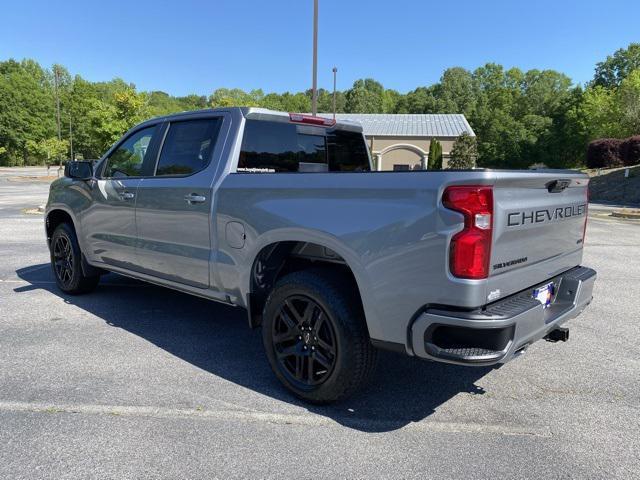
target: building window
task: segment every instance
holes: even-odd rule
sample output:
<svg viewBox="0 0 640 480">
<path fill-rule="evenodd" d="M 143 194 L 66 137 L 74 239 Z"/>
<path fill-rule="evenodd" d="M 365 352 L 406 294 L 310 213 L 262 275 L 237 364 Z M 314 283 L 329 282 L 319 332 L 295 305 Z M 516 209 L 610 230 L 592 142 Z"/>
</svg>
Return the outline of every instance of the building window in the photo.
<svg viewBox="0 0 640 480">
<path fill-rule="evenodd" d="M 409 165 L 401 164 L 394 164 L 393 167 L 393 171 L 408 171 L 410 170 L 410 166 Z"/>
</svg>

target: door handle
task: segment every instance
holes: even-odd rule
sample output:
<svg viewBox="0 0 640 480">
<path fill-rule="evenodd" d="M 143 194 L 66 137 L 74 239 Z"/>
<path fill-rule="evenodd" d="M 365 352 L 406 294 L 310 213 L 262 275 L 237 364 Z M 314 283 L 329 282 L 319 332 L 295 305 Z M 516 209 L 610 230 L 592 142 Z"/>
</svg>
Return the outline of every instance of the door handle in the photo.
<svg viewBox="0 0 640 480">
<path fill-rule="evenodd" d="M 191 204 L 202 203 L 206 201 L 206 197 L 204 196 L 193 193 L 191 194 L 185 195 L 184 199 L 187 203 Z"/>
<path fill-rule="evenodd" d="M 126 200 L 135 198 L 135 194 L 127 191 L 123 191 L 125 192 L 120 192 L 119 195 L 122 198 L 120 199 Z"/>
</svg>

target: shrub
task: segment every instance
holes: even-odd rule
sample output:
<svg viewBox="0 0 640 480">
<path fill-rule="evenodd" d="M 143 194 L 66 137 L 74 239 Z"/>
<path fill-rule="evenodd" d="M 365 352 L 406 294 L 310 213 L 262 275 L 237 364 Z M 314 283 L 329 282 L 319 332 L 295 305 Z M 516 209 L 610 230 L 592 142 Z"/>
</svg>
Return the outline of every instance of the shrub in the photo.
<svg viewBox="0 0 640 480">
<path fill-rule="evenodd" d="M 476 138 L 469 135 L 468 133 L 464 132 L 455 141 L 451 151 L 451 157 L 446 168 L 453 169 L 470 169 L 475 167 L 475 162 L 478 155 L 477 153 Z"/>
<path fill-rule="evenodd" d="M 430 143 L 429 149 L 428 160 L 428 169 L 433 170 L 442 170 L 442 147 L 439 141 L 433 138 Z"/>
<path fill-rule="evenodd" d="M 610 138 L 608 139 L 600 139 L 590 142 L 587 149 L 587 154 L 586 163 L 588 168 L 610 168 L 623 166 L 621 151 L 622 140 Z"/>
<path fill-rule="evenodd" d="M 622 160 L 625 166 L 629 166 L 633 165 L 640 164 L 640 135 L 636 135 L 631 137 L 624 140 L 621 146 L 621 152 Z"/>
</svg>

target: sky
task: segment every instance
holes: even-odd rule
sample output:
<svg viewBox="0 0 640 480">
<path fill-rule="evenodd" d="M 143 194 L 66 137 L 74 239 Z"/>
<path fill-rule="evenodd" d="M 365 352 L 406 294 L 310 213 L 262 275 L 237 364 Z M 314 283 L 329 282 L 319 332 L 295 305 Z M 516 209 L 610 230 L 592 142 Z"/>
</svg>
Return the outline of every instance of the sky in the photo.
<svg viewBox="0 0 640 480">
<path fill-rule="evenodd" d="M 219 87 L 250 89 L 260 88 L 267 92 L 302 91 L 311 87 L 313 0 L 201 0 L 58 1 L 0 0 L 0 60 L 31 58 L 48 67 L 57 62 L 90 81 L 104 81 L 118 76 L 146 91 L 161 90 L 174 95 L 198 94 L 207 95 Z M 632 42 L 640 42 L 640 0 L 471 1 L 465 0 L 319 0 L 319 35 L 318 86 L 332 89 L 332 67 L 338 67 L 338 90 L 348 89 L 356 79 L 370 77 L 402 93 L 437 82 L 446 67 L 460 66 L 471 70 L 488 62 L 524 69 L 555 69 L 568 75 L 577 84 L 591 80 L 596 62 Z"/>
</svg>

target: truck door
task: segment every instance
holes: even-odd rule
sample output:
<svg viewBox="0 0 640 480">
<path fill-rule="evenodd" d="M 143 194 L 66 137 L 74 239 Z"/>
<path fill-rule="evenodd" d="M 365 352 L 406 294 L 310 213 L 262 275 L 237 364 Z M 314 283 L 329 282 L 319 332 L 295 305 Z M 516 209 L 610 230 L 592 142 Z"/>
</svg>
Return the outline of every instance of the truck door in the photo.
<svg viewBox="0 0 640 480">
<path fill-rule="evenodd" d="M 90 182 L 91 207 L 82 216 L 83 231 L 90 232 L 86 240 L 88 247 L 85 253 L 93 261 L 131 270 L 136 270 L 136 233 L 135 210 L 137 189 L 143 176 L 155 157 L 154 153 L 157 142 L 157 134 L 160 129 L 159 124 L 138 129 L 125 138 L 120 143 L 109 155 L 96 175 L 96 179 Z"/>
<path fill-rule="evenodd" d="M 212 229 L 216 227 L 212 221 L 214 203 L 213 186 L 220 163 L 220 134 L 226 114 L 218 115 L 171 121 L 163 126 L 157 161 L 153 175 L 143 178 L 138 187 L 136 206 L 137 244 L 137 257 L 140 268 L 145 273 L 168 281 L 206 289 L 211 285 L 210 268 L 213 263 Z"/>
</svg>

